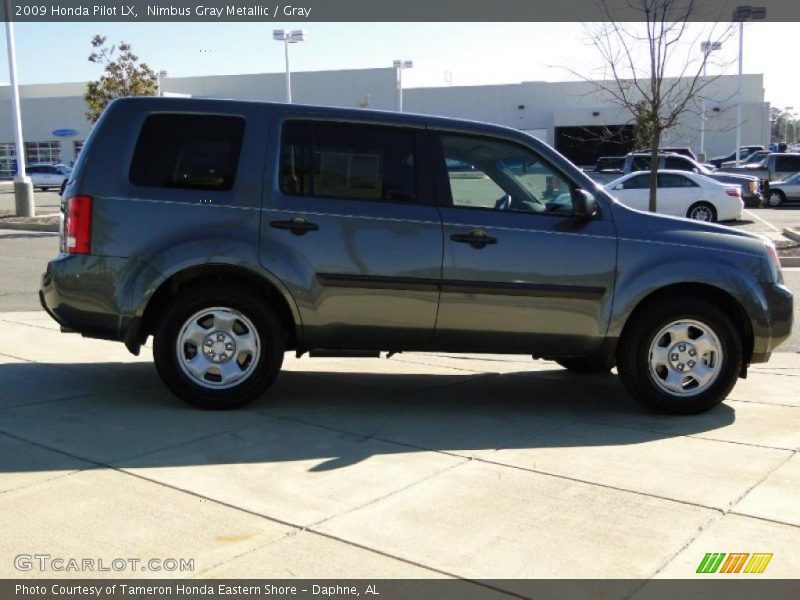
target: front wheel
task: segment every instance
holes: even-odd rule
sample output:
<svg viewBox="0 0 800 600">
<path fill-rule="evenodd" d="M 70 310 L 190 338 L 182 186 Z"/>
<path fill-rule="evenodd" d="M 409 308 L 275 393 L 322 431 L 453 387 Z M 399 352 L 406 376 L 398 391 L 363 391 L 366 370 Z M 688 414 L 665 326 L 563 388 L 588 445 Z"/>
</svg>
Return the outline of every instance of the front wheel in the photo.
<svg viewBox="0 0 800 600">
<path fill-rule="evenodd" d="M 207 409 L 230 409 L 251 402 L 263 393 L 276 377 L 282 364 L 285 347 L 285 333 L 277 316 L 264 299 L 247 288 L 221 282 L 191 288 L 178 295 L 166 310 L 156 331 L 154 343 L 154 358 L 157 371 L 166 385 L 175 395 L 191 404 Z"/>
<path fill-rule="evenodd" d="M 717 219 L 717 212 L 713 205 L 707 202 L 698 202 L 690 207 L 687 213 L 687 218 L 695 220 L 710 222 L 715 222 Z"/>
<path fill-rule="evenodd" d="M 692 414 L 709 410 L 723 401 L 736 383 L 743 361 L 741 334 L 731 320 L 714 305 L 702 299 L 687 297 L 659 301 L 633 317 L 633 321 L 626 327 L 618 349 L 617 364 L 620 377 L 628 392 L 638 401 L 648 407 L 663 412 L 677 414 Z"/>
</svg>

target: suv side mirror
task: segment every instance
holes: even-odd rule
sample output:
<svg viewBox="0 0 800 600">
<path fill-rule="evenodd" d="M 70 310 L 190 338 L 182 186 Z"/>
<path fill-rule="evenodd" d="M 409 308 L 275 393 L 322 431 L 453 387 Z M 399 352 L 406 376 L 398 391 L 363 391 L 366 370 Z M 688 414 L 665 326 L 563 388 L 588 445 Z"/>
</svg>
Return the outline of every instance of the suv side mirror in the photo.
<svg viewBox="0 0 800 600">
<path fill-rule="evenodd" d="M 592 219 L 597 213 L 597 203 L 594 195 L 587 191 L 582 189 L 574 189 L 571 194 L 573 206 L 572 214 L 575 218 L 582 219 Z"/>
</svg>

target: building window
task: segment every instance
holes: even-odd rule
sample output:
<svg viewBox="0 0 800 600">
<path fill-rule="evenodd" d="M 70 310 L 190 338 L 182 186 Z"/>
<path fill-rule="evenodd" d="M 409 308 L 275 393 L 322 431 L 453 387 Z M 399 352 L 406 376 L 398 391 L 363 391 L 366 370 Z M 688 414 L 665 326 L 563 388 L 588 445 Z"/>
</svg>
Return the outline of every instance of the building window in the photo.
<svg viewBox="0 0 800 600">
<path fill-rule="evenodd" d="M 12 143 L 0 143 L 0 178 L 13 178 L 16 173 L 16 158 L 15 145 Z"/>
<path fill-rule="evenodd" d="M 61 163 L 61 148 L 60 141 L 46 141 L 44 142 L 25 142 L 26 159 L 28 163 L 34 164 L 37 163 Z"/>
<path fill-rule="evenodd" d="M 77 161 L 79 155 L 84 145 L 84 141 L 73 141 L 73 161 Z"/>
</svg>

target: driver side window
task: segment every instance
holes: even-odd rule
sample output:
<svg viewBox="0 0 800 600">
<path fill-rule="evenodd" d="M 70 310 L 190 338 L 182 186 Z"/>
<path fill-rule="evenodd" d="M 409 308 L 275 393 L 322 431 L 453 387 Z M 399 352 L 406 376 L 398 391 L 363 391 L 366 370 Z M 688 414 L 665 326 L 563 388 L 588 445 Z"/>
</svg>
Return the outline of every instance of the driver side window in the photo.
<svg viewBox="0 0 800 600">
<path fill-rule="evenodd" d="M 570 183 L 528 149 L 510 142 L 486 137 L 452 134 L 441 134 L 440 140 L 452 206 L 457 207 L 512 211 L 541 214 L 573 214 Z"/>
</svg>

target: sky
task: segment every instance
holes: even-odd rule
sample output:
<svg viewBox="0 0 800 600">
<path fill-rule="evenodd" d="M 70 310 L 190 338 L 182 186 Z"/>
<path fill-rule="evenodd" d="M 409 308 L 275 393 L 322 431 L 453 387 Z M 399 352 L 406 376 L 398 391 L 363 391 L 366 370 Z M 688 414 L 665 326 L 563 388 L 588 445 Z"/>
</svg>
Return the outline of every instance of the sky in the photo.
<svg viewBox="0 0 800 600">
<path fill-rule="evenodd" d="M 404 73 L 404 87 L 417 87 L 573 80 L 577 78 L 569 69 L 591 77 L 601 65 L 582 23 L 304 23 L 308 41 L 290 46 L 291 71 L 305 71 L 389 67 L 395 59 L 414 60 L 414 68 Z M 101 68 L 87 61 L 92 36 L 100 32 L 112 42 L 123 40 L 131 43 L 138 56 L 156 70 L 166 70 L 174 77 L 284 71 L 283 45 L 272 40 L 272 28 L 297 29 L 298 23 L 16 23 L 18 73 L 21 84 L 96 80 Z M 792 106 L 800 113 L 800 80 L 797 76 L 796 59 L 800 50 L 800 23 L 745 23 L 743 71 L 764 74 L 765 100 L 780 108 Z M 738 33 L 725 41 L 708 66 L 708 74 L 735 74 L 737 70 Z M 705 39 L 710 25 L 695 24 L 692 33 L 676 51 L 676 65 L 700 58 L 699 39 Z M 0 83 L 8 83 L 5 31 L 0 49 Z"/>
</svg>

